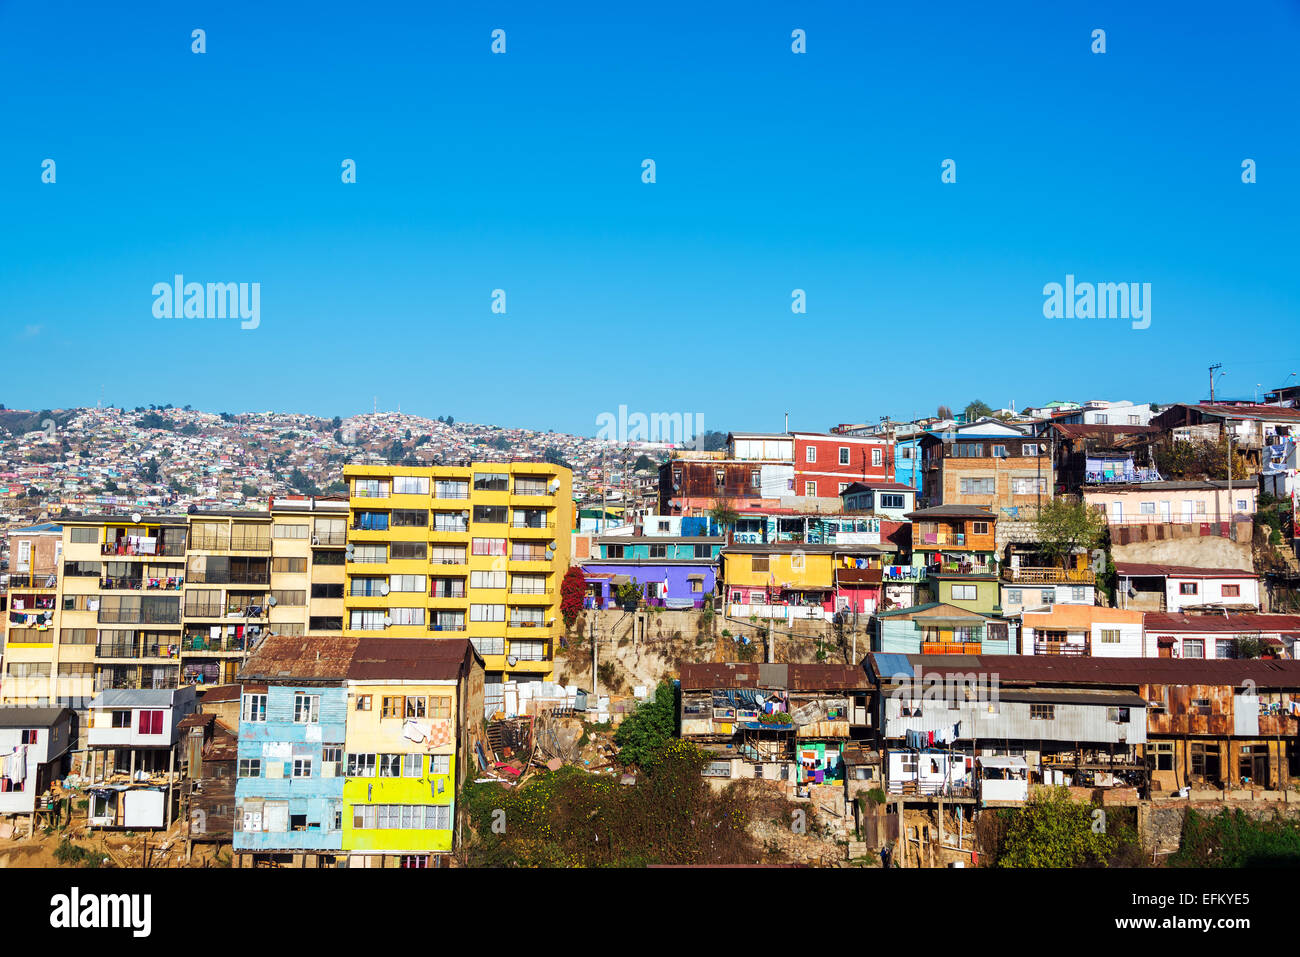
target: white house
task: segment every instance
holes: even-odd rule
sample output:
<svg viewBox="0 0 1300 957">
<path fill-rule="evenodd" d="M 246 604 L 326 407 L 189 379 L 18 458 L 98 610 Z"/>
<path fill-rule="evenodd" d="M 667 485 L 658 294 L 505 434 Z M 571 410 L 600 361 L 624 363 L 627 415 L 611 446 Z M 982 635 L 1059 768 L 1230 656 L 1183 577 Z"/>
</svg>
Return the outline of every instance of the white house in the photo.
<svg viewBox="0 0 1300 957">
<path fill-rule="evenodd" d="M 72 743 L 74 712 L 66 708 L 41 708 L 9 707 L 0 709 L 0 815 L 34 813 L 37 798 L 48 789 L 51 782 L 63 776 L 65 758 Z"/>
<path fill-rule="evenodd" d="M 1022 615 L 1021 650 L 1022 654 L 1104 657 L 1143 657 L 1143 612 L 1086 605 L 1061 605 L 1040 613 L 1027 612 Z"/>
<path fill-rule="evenodd" d="M 841 492 L 841 499 L 845 512 L 873 512 L 877 515 L 898 521 L 906 521 L 905 514 L 915 510 L 916 490 L 901 483 L 889 481 L 865 481 L 852 483 Z"/>
<path fill-rule="evenodd" d="M 1145 655 L 1151 657 L 1206 659 L 1230 659 L 1239 657 L 1236 646 L 1239 639 L 1248 638 L 1258 640 L 1273 654 L 1281 658 L 1292 659 L 1296 657 L 1296 643 L 1300 636 L 1300 615 L 1218 614 L 1193 615 L 1148 613 L 1145 617 Z"/>
<path fill-rule="evenodd" d="M 1245 612 L 1257 611 L 1260 607 L 1259 582 L 1253 571 L 1227 568 L 1205 568 L 1126 562 L 1116 563 L 1120 607 L 1160 612 L 1175 612 L 1190 608 L 1206 608 Z"/>
</svg>

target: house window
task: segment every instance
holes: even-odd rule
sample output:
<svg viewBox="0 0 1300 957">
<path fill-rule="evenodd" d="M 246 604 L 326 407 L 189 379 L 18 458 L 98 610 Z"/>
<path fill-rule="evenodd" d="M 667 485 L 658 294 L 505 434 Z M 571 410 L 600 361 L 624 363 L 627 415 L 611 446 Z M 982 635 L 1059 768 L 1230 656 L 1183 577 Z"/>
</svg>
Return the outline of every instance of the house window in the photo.
<svg viewBox="0 0 1300 957">
<path fill-rule="evenodd" d="M 1030 704 L 1030 716 L 1031 720 L 1054 720 L 1054 704 Z"/>
<path fill-rule="evenodd" d="M 359 711 L 368 711 L 372 710 L 372 695 L 356 695 L 355 706 L 354 710 Z"/>
<path fill-rule="evenodd" d="M 319 724 L 319 707 L 320 695 L 295 694 L 294 707 L 294 722 L 300 724 Z"/>
<path fill-rule="evenodd" d="M 116 729 L 131 727 L 131 712 L 128 710 L 114 710 L 112 713 L 112 727 Z"/>
<path fill-rule="evenodd" d="M 261 759 L 240 759 L 238 763 L 238 776 L 242 778 L 261 776 Z"/>
<path fill-rule="evenodd" d="M 383 697 L 381 703 L 381 718 L 400 718 L 403 716 L 404 700 L 400 695 L 395 697 Z"/>
<path fill-rule="evenodd" d="M 1046 605 L 1051 605 L 1055 603 L 1055 589 L 1047 589 L 1040 592 L 1040 601 Z"/>
<path fill-rule="evenodd" d="M 38 745 L 39 730 L 22 730 L 20 733 L 20 744 L 25 745 Z"/>
<path fill-rule="evenodd" d="M 1035 443 L 1024 443 L 1022 446 L 1022 457 L 1039 456 L 1039 445 Z"/>
<path fill-rule="evenodd" d="M 401 777 L 401 761 L 402 755 L 398 754 L 378 754 L 378 777 Z"/>
<path fill-rule="evenodd" d="M 751 469 L 751 488 L 761 488 L 761 473 L 760 469 Z"/>
<path fill-rule="evenodd" d="M 139 713 L 138 734 L 158 735 L 163 733 L 163 710 L 141 710 Z"/>
<path fill-rule="evenodd" d="M 840 482 L 842 483 L 838 483 L 837 494 L 842 495 L 850 483 Z"/>
<path fill-rule="evenodd" d="M 1023 601 L 1021 589 L 1007 589 L 1006 594 L 1006 603 L 1010 605 L 1017 605 L 1022 604 Z"/>
<path fill-rule="evenodd" d="M 1221 659 L 1231 659 L 1236 657 L 1236 648 L 1235 639 L 1217 639 L 1215 645 L 1215 657 Z"/>
<path fill-rule="evenodd" d="M 1086 588 L 1082 586 L 1071 586 L 1071 600 L 1074 602 L 1082 602 L 1086 600 Z"/>
<path fill-rule="evenodd" d="M 954 584 L 952 587 L 952 598 L 955 600 L 967 600 L 972 601 L 977 599 L 977 586 L 970 584 Z"/>
<path fill-rule="evenodd" d="M 1200 659 L 1204 657 L 1204 639 L 1184 639 L 1182 643 L 1182 657 Z"/>
<path fill-rule="evenodd" d="M 1100 642 L 1103 644 L 1119 644 L 1121 641 L 1121 633 L 1120 629 L 1108 629 L 1104 628 L 1100 630 Z"/>
<path fill-rule="evenodd" d="M 1238 499 L 1236 505 L 1238 512 L 1245 512 L 1247 509 L 1247 500 L 1242 500 Z"/>
<path fill-rule="evenodd" d="M 817 460 L 815 447 L 810 445 L 806 449 L 806 462 L 811 463 L 815 463 Z"/>
<path fill-rule="evenodd" d="M 839 465 L 850 465 L 850 450 L 846 447 L 839 447 Z"/>
<path fill-rule="evenodd" d="M 293 758 L 293 764 L 292 777 L 297 778 L 310 778 L 312 775 L 312 758 L 309 757 Z"/>
<path fill-rule="evenodd" d="M 1149 515 L 1155 515 L 1155 502 L 1141 502 L 1139 505 L 1140 514 Z"/>
<path fill-rule="evenodd" d="M 322 750 L 322 762 L 323 774 L 325 769 L 329 769 L 333 773 L 326 776 L 338 776 L 342 773 L 343 757 L 343 752 L 341 747 L 324 747 Z"/>
<path fill-rule="evenodd" d="M 422 755 L 418 753 L 411 753 L 402 755 L 401 762 L 401 777 L 420 777 L 422 772 Z"/>
<path fill-rule="evenodd" d="M 245 694 L 242 699 L 242 710 L 241 721 L 260 723 L 266 721 L 267 694 Z"/>
<path fill-rule="evenodd" d="M 872 450 L 872 464 L 875 468 L 881 466 L 883 461 L 883 454 L 881 449 L 876 448 Z"/>
<path fill-rule="evenodd" d="M 405 707 L 404 716 L 408 719 L 413 719 L 417 718 L 422 719 L 427 716 L 427 698 L 424 696 L 407 696 L 405 699 Z"/>
<path fill-rule="evenodd" d="M 976 521 L 972 523 L 972 535 L 985 535 L 989 534 L 989 523 L 985 521 Z"/>
<path fill-rule="evenodd" d="M 995 494 L 995 478 L 959 478 L 959 493 L 964 495 Z"/>
<path fill-rule="evenodd" d="M 1005 445 L 993 445 L 991 448 L 991 455 L 995 458 L 1007 458 L 1007 449 Z"/>
<path fill-rule="evenodd" d="M 1172 771 L 1174 767 L 1174 746 L 1172 742 L 1158 742 L 1154 744 L 1155 769 L 1161 771 Z"/>
<path fill-rule="evenodd" d="M 1231 585 L 1225 584 L 1221 588 L 1221 593 L 1223 597 L 1240 597 L 1240 585 L 1234 584 Z"/>
<path fill-rule="evenodd" d="M 374 777 L 376 768 L 376 755 L 372 753 L 347 753 L 347 777 Z"/>
<path fill-rule="evenodd" d="M 430 774 L 450 774 L 450 755 L 430 755 Z"/>
<path fill-rule="evenodd" d="M 905 507 L 905 500 L 903 494 L 890 494 L 882 493 L 880 497 L 880 505 L 882 509 L 901 509 Z"/>
<path fill-rule="evenodd" d="M 1198 592 L 1198 587 L 1196 582 L 1179 582 L 1179 593 L 1182 595 L 1196 595 Z"/>
<path fill-rule="evenodd" d="M 815 481 L 807 481 L 805 484 L 805 497 L 816 497 L 817 493 L 817 486 Z"/>
<path fill-rule="evenodd" d="M 756 572 L 769 572 L 770 557 L 765 555 L 762 556 L 756 555 L 751 557 L 751 571 Z"/>
</svg>

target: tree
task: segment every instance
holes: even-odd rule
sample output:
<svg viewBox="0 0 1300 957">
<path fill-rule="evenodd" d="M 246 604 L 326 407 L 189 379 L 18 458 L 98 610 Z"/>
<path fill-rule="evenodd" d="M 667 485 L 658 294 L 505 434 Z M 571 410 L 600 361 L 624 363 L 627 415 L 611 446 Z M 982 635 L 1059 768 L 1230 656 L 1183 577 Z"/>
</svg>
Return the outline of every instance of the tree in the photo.
<svg viewBox="0 0 1300 957">
<path fill-rule="evenodd" d="M 575 565 L 570 567 L 561 581 L 561 611 L 567 629 L 572 627 L 583 607 L 587 589 L 585 575 L 581 567 Z"/>
<path fill-rule="evenodd" d="M 654 698 L 643 703 L 620 724 L 614 736 L 615 744 L 620 748 L 618 758 L 624 765 L 635 765 L 644 769 L 652 769 L 662 761 L 664 750 L 674 738 L 677 711 L 673 686 L 666 682 L 659 682 Z"/>
<path fill-rule="evenodd" d="M 1118 848 L 1119 839 L 1095 824 L 1094 804 L 1072 801 L 1068 788 L 1062 786 L 1036 792 L 1022 808 L 1012 812 L 999 849 L 997 866 L 1007 868 L 1069 868 L 1085 866 L 1104 866 Z"/>
<path fill-rule="evenodd" d="M 730 499 L 726 497 L 717 499 L 709 513 L 710 518 L 723 530 L 723 534 L 736 523 L 740 515 L 733 506 Z"/>
<path fill-rule="evenodd" d="M 952 408 L 942 404 L 937 407 L 936 416 L 941 419 L 952 419 L 953 417 Z"/>
<path fill-rule="evenodd" d="M 342 421 L 340 417 L 336 415 L 331 420 L 330 424 L 330 428 L 334 430 L 339 430 L 341 427 Z"/>
<path fill-rule="evenodd" d="M 1099 545 L 1107 531 L 1106 518 L 1100 510 L 1079 502 L 1068 501 L 1064 499 L 1051 499 L 1041 507 L 1036 525 L 1036 539 L 1049 558 L 1065 567 L 1066 560 L 1078 547 L 1090 552 Z"/>
<path fill-rule="evenodd" d="M 642 586 L 630 580 L 619 585 L 617 592 L 617 596 L 619 603 L 625 606 L 638 604 L 642 597 L 643 591 Z"/>
<path fill-rule="evenodd" d="M 715 430 L 707 430 L 700 436 L 703 451 L 716 451 L 726 448 L 726 434 Z"/>
<path fill-rule="evenodd" d="M 156 457 L 151 457 L 142 467 L 141 474 L 147 483 L 157 483 L 159 476 L 159 466 Z"/>
<path fill-rule="evenodd" d="M 979 418 L 991 415 L 993 411 L 991 407 L 981 400 L 976 399 L 969 404 L 964 410 L 965 422 L 973 422 Z"/>
<path fill-rule="evenodd" d="M 633 466 L 633 471 L 653 471 L 657 469 L 657 464 L 647 456 L 642 453 L 636 460 Z"/>
</svg>

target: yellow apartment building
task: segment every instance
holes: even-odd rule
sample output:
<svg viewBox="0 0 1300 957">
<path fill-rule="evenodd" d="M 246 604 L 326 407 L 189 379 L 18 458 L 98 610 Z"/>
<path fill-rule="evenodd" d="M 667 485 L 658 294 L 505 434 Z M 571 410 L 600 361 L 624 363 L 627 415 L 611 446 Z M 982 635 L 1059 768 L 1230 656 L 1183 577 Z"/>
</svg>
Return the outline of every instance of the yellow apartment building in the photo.
<svg viewBox="0 0 1300 957">
<path fill-rule="evenodd" d="M 346 571 L 347 581 L 345 635 L 352 637 L 468 637 L 485 662 L 489 687 L 507 680 L 544 680 L 551 676 L 556 642 L 563 631 L 558 584 L 569 565 L 573 512 L 571 471 L 547 463 L 475 463 L 456 467 L 344 466 L 344 477 L 350 493 Z"/>
</svg>

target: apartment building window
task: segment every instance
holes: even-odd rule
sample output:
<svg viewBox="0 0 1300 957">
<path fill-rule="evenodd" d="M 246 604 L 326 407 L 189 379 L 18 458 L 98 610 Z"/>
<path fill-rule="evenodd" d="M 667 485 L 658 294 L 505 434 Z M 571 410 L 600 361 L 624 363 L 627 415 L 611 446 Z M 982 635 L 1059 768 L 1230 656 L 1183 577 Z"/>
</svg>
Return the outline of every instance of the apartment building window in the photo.
<svg viewBox="0 0 1300 957">
<path fill-rule="evenodd" d="M 305 625 L 301 622 L 282 622 L 274 624 L 274 627 L 278 634 L 289 636 L 303 636 L 306 632 Z"/>
<path fill-rule="evenodd" d="M 1031 495 L 1046 492 L 1046 478 L 1017 478 L 1013 477 L 1011 481 L 1013 495 Z"/>
<path fill-rule="evenodd" d="M 503 571 L 495 571 L 475 570 L 470 572 L 470 587 L 476 589 L 505 589 L 507 584 L 507 573 Z"/>
<path fill-rule="evenodd" d="M 466 564 L 466 550 L 464 545 L 433 545 L 429 553 L 429 561 L 433 564 Z"/>
<path fill-rule="evenodd" d="M 465 580 L 461 578 L 444 578 L 431 578 L 430 596 L 436 598 L 463 598 L 465 594 Z"/>
<path fill-rule="evenodd" d="M 239 759 L 237 772 L 239 778 L 260 777 L 262 769 L 260 759 Z"/>
<path fill-rule="evenodd" d="M 313 583 L 311 587 L 311 598 L 320 599 L 343 598 L 344 583 Z"/>
<path fill-rule="evenodd" d="M 905 507 L 905 498 L 902 494 L 882 493 L 880 497 L 880 507 L 883 509 L 901 509 Z"/>
<path fill-rule="evenodd" d="M 422 755 L 418 753 L 402 754 L 401 777 L 419 778 L 422 774 Z"/>
<path fill-rule="evenodd" d="M 428 495 L 430 487 L 428 477 L 407 476 L 394 476 L 393 481 L 393 494 Z"/>
<path fill-rule="evenodd" d="M 312 777 L 312 767 L 313 761 L 311 757 L 299 757 L 293 759 L 292 774 L 292 778 L 308 778 Z"/>
<path fill-rule="evenodd" d="M 725 488 L 726 478 L 726 472 L 722 469 L 717 469 L 715 472 L 715 488 L 720 490 Z"/>
<path fill-rule="evenodd" d="M 70 529 L 70 542 L 78 544 L 97 544 L 101 543 L 101 535 L 99 527 L 74 527 Z"/>
<path fill-rule="evenodd" d="M 816 463 L 817 459 L 817 452 L 816 447 L 811 445 L 806 447 L 806 463 Z"/>
<path fill-rule="evenodd" d="M 977 586 L 970 584 L 954 584 L 952 587 L 952 598 L 955 600 L 975 600 L 977 596 Z"/>
<path fill-rule="evenodd" d="M 544 594 L 546 590 L 547 577 L 543 575 L 534 575 L 514 574 L 511 581 L 511 594 Z"/>
<path fill-rule="evenodd" d="M 434 497 L 441 499 L 467 499 L 469 495 L 469 486 L 467 481 L 459 480 L 436 480 Z"/>
<path fill-rule="evenodd" d="M 312 551 L 312 561 L 314 565 L 323 566 L 335 566 L 344 565 L 347 559 L 344 551 L 334 551 L 321 549 Z"/>
<path fill-rule="evenodd" d="M 837 494 L 842 495 L 847 488 L 848 488 L 850 483 L 840 482 L 837 486 Z"/>
<path fill-rule="evenodd" d="M 440 755 L 430 755 L 430 774 L 450 774 L 450 755 L 440 754 Z M 449 702 L 451 699 L 445 699 Z"/>
<path fill-rule="evenodd" d="M 959 493 L 963 495 L 996 494 L 995 478 L 959 478 Z"/>
<path fill-rule="evenodd" d="M 341 545 L 346 543 L 346 520 L 341 517 L 336 518 L 315 518 L 314 525 L 313 544 L 326 545 Z"/>
<path fill-rule="evenodd" d="M 376 769 L 376 753 L 347 753 L 347 777 L 374 777 Z"/>
<path fill-rule="evenodd" d="M 376 631 L 382 631 L 386 626 L 384 621 L 385 615 L 384 610 L 368 609 L 366 610 L 354 610 L 350 612 L 349 628 L 353 630 Z"/>
<path fill-rule="evenodd" d="M 294 703 L 294 722 L 298 724 L 319 724 L 320 695 L 295 694 Z"/>
<path fill-rule="evenodd" d="M 543 477 L 516 477 L 514 495 L 529 495 L 538 496 L 547 494 L 547 480 Z"/>
<path fill-rule="evenodd" d="M 508 522 L 508 509 L 504 506 L 486 506 L 481 505 L 473 507 L 473 521 L 480 523 L 504 524 Z"/>
<path fill-rule="evenodd" d="M 546 643 L 542 641 L 511 641 L 510 646 L 511 654 L 519 660 L 530 661 L 546 661 Z"/>
<path fill-rule="evenodd" d="M 1183 639 L 1182 644 L 1182 658 L 1199 659 L 1204 658 L 1204 639 Z"/>
<path fill-rule="evenodd" d="M 448 631 L 457 632 L 465 630 L 465 613 L 461 611 L 436 610 L 432 613 L 430 621 L 430 631 Z"/>
<path fill-rule="evenodd" d="M 477 556 L 504 556 L 506 552 L 506 538 L 473 538 L 471 542 L 471 554 Z"/>
<path fill-rule="evenodd" d="M 305 524 L 277 524 L 272 526 L 272 534 L 274 538 L 283 539 L 306 540 L 309 536 L 309 525 Z"/>
<path fill-rule="evenodd" d="M 423 594 L 426 588 L 426 575 L 397 574 L 390 576 L 390 589 L 394 592 L 411 592 Z"/>
<path fill-rule="evenodd" d="M 510 626 L 515 627 L 537 627 L 544 624 L 545 616 L 545 609 L 539 608 L 512 608 L 510 615 Z"/>
<path fill-rule="evenodd" d="M 271 569 L 273 573 L 291 573 L 298 574 L 307 572 L 307 559 L 303 557 L 280 557 L 278 558 L 273 558 Z"/>
<path fill-rule="evenodd" d="M 850 449 L 847 447 L 839 447 L 838 451 L 839 455 L 839 465 L 850 465 Z"/>
<path fill-rule="evenodd" d="M 1155 504 L 1154 500 L 1149 502 L 1139 502 L 1139 513 L 1145 515 L 1155 515 Z"/>
<path fill-rule="evenodd" d="M 401 776 L 401 755 L 395 753 L 391 754 L 385 753 L 377 754 L 378 762 L 378 777 L 383 778 L 395 778 Z"/>
<path fill-rule="evenodd" d="M 506 618 L 506 606 L 490 604 L 470 604 L 470 622 L 504 622 Z"/>
<path fill-rule="evenodd" d="M 805 486 L 805 497 L 816 497 L 817 493 L 817 485 L 815 481 L 806 481 Z"/>
<path fill-rule="evenodd" d="M 508 473 L 484 472 L 482 473 L 475 473 L 473 479 L 475 491 L 508 491 Z"/>
<path fill-rule="evenodd" d="M 424 626 L 426 610 L 422 607 L 415 608 L 407 607 L 395 607 L 390 609 L 390 616 L 393 626 Z"/>
<path fill-rule="evenodd" d="M 352 527 L 357 530 L 368 531 L 383 531 L 389 529 L 389 513 L 384 511 L 359 511 L 354 514 Z"/>
<path fill-rule="evenodd" d="M 1100 643 L 1105 644 L 1117 644 L 1121 643 L 1121 633 L 1120 629 L 1112 629 L 1102 628 L 1099 633 Z"/>
<path fill-rule="evenodd" d="M 264 723 L 267 719 L 267 694 L 244 694 L 241 700 L 241 721 L 253 723 Z"/>
<path fill-rule="evenodd" d="M 383 563 L 387 561 L 387 547 L 381 544 L 359 544 L 354 546 L 354 550 L 350 560 L 354 563 Z"/>
<path fill-rule="evenodd" d="M 407 527 L 424 528 L 429 526 L 429 512 L 422 509 L 394 509 L 391 514 L 391 522 L 393 527 Z"/>
<path fill-rule="evenodd" d="M 872 448 L 872 465 L 877 468 L 883 464 L 883 453 L 881 449 L 877 448 Z M 846 462 L 842 462 L 842 464 L 847 464 Z"/>
<path fill-rule="evenodd" d="M 390 544 L 390 554 L 391 560 L 396 561 L 410 560 L 423 561 L 427 559 L 428 545 L 424 542 L 405 542 L 395 541 Z"/>
<path fill-rule="evenodd" d="M 74 561 L 64 563 L 63 570 L 66 577 L 86 577 L 99 578 L 102 574 L 102 564 L 98 562 Z"/>
<path fill-rule="evenodd" d="M 516 542 L 511 545 L 510 559 L 514 561 L 548 561 L 544 546 L 539 543 L 522 543 Z"/>
<path fill-rule="evenodd" d="M 405 719 L 422 719 L 427 717 L 427 704 L 428 700 L 427 696 L 405 696 L 402 714 Z"/>
<path fill-rule="evenodd" d="M 480 656 L 499 655 L 505 655 L 505 644 L 504 637 L 493 637 L 489 638 L 470 638 L 471 642 Z"/>
<path fill-rule="evenodd" d="M 309 629 L 314 632 L 323 631 L 342 631 L 342 618 L 339 616 L 311 616 L 309 620 Z"/>
<path fill-rule="evenodd" d="M 353 497 L 362 498 L 387 498 L 389 493 L 389 484 L 388 480 L 358 478 L 353 480 Z"/>
<path fill-rule="evenodd" d="M 290 607 L 300 607 L 306 605 L 306 590 L 288 590 L 280 589 L 278 590 L 272 590 L 270 594 L 275 600 L 278 605 Z"/>
<path fill-rule="evenodd" d="M 97 629 L 60 629 L 60 644 L 77 645 L 96 644 L 98 637 Z"/>
<path fill-rule="evenodd" d="M 1054 720 L 1054 704 L 1030 704 L 1030 720 Z"/>
<path fill-rule="evenodd" d="M 1194 595 L 1198 594 L 1198 583 L 1194 582 L 1179 582 L 1179 595 Z"/>
<path fill-rule="evenodd" d="M 380 596 L 384 593 L 386 586 L 386 577 L 372 577 L 352 576 L 350 580 L 352 596 L 361 597 L 373 597 Z"/>
</svg>

